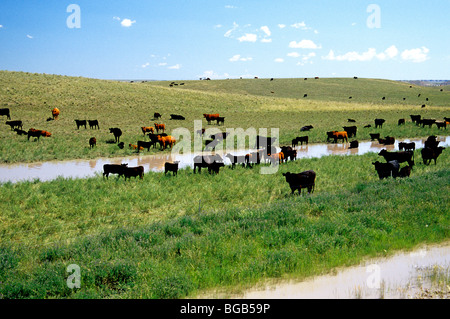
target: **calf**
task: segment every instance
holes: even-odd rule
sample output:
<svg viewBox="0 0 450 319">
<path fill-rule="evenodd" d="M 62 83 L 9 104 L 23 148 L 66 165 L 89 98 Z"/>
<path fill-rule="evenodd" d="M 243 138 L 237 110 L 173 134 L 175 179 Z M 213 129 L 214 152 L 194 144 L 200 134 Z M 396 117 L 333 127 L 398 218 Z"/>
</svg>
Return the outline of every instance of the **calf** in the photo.
<svg viewBox="0 0 450 319">
<path fill-rule="evenodd" d="M 160 124 L 154 123 L 155 128 L 158 134 L 160 130 L 161 131 L 164 133 L 165 131 L 165 124 Z"/>
<path fill-rule="evenodd" d="M 144 168 L 143 166 L 140 166 L 136 167 L 124 167 L 123 170 L 123 175 L 125 176 L 125 180 L 127 180 L 127 178 L 135 177 L 135 179 L 138 175 L 140 179 L 143 179 L 144 175 Z"/>
<path fill-rule="evenodd" d="M 398 161 L 394 160 L 386 163 L 381 163 L 378 161 L 371 163 L 374 165 L 377 172 L 380 180 L 386 178 L 390 177 L 397 178 L 399 169 L 399 165 Z"/>
<path fill-rule="evenodd" d="M 0 116 L 4 116 L 6 115 L 8 120 L 11 120 L 10 113 L 10 112 L 9 108 L 1 108 L 0 111 Z"/>
<path fill-rule="evenodd" d="M 14 130 L 14 128 L 18 128 L 23 129 L 23 122 L 20 120 L 17 120 L 13 121 L 6 121 L 6 123 L 5 124 L 10 126 L 11 130 Z"/>
<path fill-rule="evenodd" d="M 89 141 L 90 148 L 94 148 L 92 147 L 96 146 L 96 139 L 95 137 L 91 137 L 89 140 Z"/>
<path fill-rule="evenodd" d="M 224 167 L 224 163 L 222 162 L 214 162 L 206 165 L 208 169 L 209 174 L 214 174 L 212 173 L 218 174 L 220 169 L 220 167 Z"/>
<path fill-rule="evenodd" d="M 120 128 L 110 128 L 110 133 L 114 134 L 115 140 L 115 142 L 120 142 L 120 137 L 122 134 L 122 132 Z"/>
<path fill-rule="evenodd" d="M 413 123 L 418 123 L 416 122 L 421 120 L 421 115 L 410 115 L 410 117 Z"/>
<path fill-rule="evenodd" d="M 95 128 L 99 129 L 99 125 L 98 120 L 88 120 L 88 123 L 90 127 L 90 129 L 95 129 Z"/>
<path fill-rule="evenodd" d="M 394 160 L 398 161 L 398 163 L 408 162 L 408 163 L 411 168 L 414 164 L 413 156 L 413 152 L 408 151 L 390 152 L 385 149 L 382 150 L 377 154 L 385 158 L 386 162 L 392 161 Z"/>
<path fill-rule="evenodd" d="M 375 119 L 375 128 L 382 128 L 382 127 L 385 122 L 385 120 L 383 119 Z"/>
<path fill-rule="evenodd" d="M 424 165 L 428 165 L 430 164 L 433 159 L 434 161 L 436 166 L 436 163 L 437 159 L 442 152 L 445 148 L 446 147 L 438 146 L 440 147 L 432 148 L 426 147 L 421 150 L 422 157 Z"/>
<path fill-rule="evenodd" d="M 77 128 L 78 129 L 82 126 L 84 126 L 86 130 L 87 121 L 86 123 L 86 120 L 73 120 L 76 122 Z"/>
<path fill-rule="evenodd" d="M 283 173 L 284 178 L 285 176 L 286 181 L 289 185 L 291 190 L 291 194 L 294 194 L 295 190 L 298 190 L 298 193 L 300 196 L 302 188 L 307 188 L 308 192 L 309 193 L 314 192 L 315 184 L 316 173 L 312 170 L 308 170 L 310 171 L 305 171 L 299 174 L 287 172 L 288 173 Z"/>
<path fill-rule="evenodd" d="M 161 118 L 161 114 L 157 112 L 155 112 L 154 115 L 154 117 L 152 118 L 156 119 L 160 119 Z"/>
<path fill-rule="evenodd" d="M 176 176 L 178 171 L 179 166 L 179 162 L 177 161 L 176 161 L 172 163 L 168 162 L 165 162 L 165 176 L 168 172 L 172 172 L 174 176 Z"/>
<path fill-rule="evenodd" d="M 446 130 L 447 122 L 445 121 L 435 121 L 435 123 L 438 129 L 443 128 L 445 128 Z"/>
<path fill-rule="evenodd" d="M 220 125 L 221 122 L 223 126 L 224 125 L 224 121 L 225 117 L 217 117 L 217 125 Z"/>
<path fill-rule="evenodd" d="M 147 133 L 154 133 L 154 128 L 152 127 L 141 127 L 141 129 L 145 137 L 146 132 Z"/>
<path fill-rule="evenodd" d="M 104 164 L 103 167 L 103 177 L 105 177 L 106 176 L 108 180 L 109 174 L 118 174 L 118 178 L 124 174 L 124 167 L 125 169 L 128 165 L 128 163 L 125 163 L 121 164 Z"/>
<path fill-rule="evenodd" d="M 398 177 L 404 178 L 409 177 L 410 177 L 411 171 L 411 167 L 409 166 L 404 166 L 406 167 L 402 167 L 399 172 Z"/>
<path fill-rule="evenodd" d="M 129 148 L 131 149 L 138 150 L 136 149 L 143 150 L 144 148 L 144 147 L 133 144 L 129 144 Z"/>
</svg>

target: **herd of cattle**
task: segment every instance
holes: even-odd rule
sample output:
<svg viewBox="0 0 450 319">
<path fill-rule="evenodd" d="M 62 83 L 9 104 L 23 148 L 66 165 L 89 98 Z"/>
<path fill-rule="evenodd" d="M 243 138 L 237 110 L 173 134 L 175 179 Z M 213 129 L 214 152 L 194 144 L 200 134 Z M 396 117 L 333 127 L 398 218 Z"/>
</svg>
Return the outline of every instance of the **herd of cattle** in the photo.
<svg viewBox="0 0 450 319">
<path fill-rule="evenodd" d="M 293 138 L 291 146 L 281 146 L 279 152 L 273 145 L 277 138 L 257 136 L 255 143 L 256 151 L 240 156 L 229 154 L 224 155 L 231 163 L 231 169 L 238 165 L 245 167 L 252 167 L 261 163 L 281 164 L 289 160 L 294 161 L 297 157 L 296 146 L 309 143 L 309 137 L 305 135 Z M 415 143 L 399 142 L 399 152 L 390 152 L 384 149 L 377 155 L 384 157 L 386 164 L 378 161 L 372 163 L 380 179 L 391 177 L 409 177 L 414 164 Z M 129 144 L 129 147 L 139 152 L 140 150 L 154 148 L 159 144 L 161 149 L 172 148 L 176 143 L 176 139 L 165 133 L 166 129 L 165 124 L 154 123 L 154 127 L 141 127 L 143 135 L 149 137 L 149 141 L 138 140 L 136 144 Z M 299 173 L 282 173 L 291 189 L 292 195 L 296 189 L 301 195 L 301 189 L 306 188 L 309 193 L 314 191 L 316 175 L 315 171 L 310 170 Z M 217 154 L 212 155 L 201 155 L 194 157 L 193 173 L 200 172 L 203 167 L 211 174 L 218 174 L 221 167 L 225 166 L 223 158 Z M 144 175 L 144 166 L 130 167 L 126 164 L 105 164 L 103 168 L 103 176 L 108 178 L 109 174 L 118 174 L 119 177 L 123 176 L 127 179 L 133 177 L 142 179 Z M 436 160 L 445 148 L 440 146 L 435 136 L 429 136 L 421 152 L 424 165 L 429 165 L 433 160 L 436 165 Z M 8 117 L 6 124 L 19 134 L 38 138 L 52 136 L 49 132 L 32 128 L 27 131 L 22 131 L 23 125 L 22 121 L 11 121 L 9 109 L 0 109 L 0 114 Z M 348 143 L 350 138 L 357 137 L 357 126 L 344 126 L 342 131 L 327 131 L 327 142 L 336 142 Z M 423 127 L 435 125 L 439 128 L 445 128 L 450 123 L 450 118 L 446 118 L 442 121 L 431 119 L 422 119 L 420 115 L 410 115 L 412 122 Z M 206 140 L 206 151 L 208 147 L 213 150 L 218 143 L 227 137 L 227 132 L 212 135 L 210 140 Z M 84 126 L 85 130 L 88 124 L 91 129 L 100 129 L 98 120 L 75 120 L 77 130 Z M 391 145 L 395 144 L 395 138 L 388 136 L 381 138 L 379 133 L 370 134 L 371 140 L 375 140 L 384 145 Z M 109 128 L 109 132 L 114 135 L 114 141 L 120 148 L 124 148 L 124 143 L 119 141 L 123 131 L 119 128 Z M 216 114 L 202 114 L 209 124 L 214 121 L 219 125 L 224 123 L 224 118 Z M 165 174 L 171 172 L 176 176 L 179 168 L 179 162 L 165 162 Z M 374 119 L 375 128 L 381 128 L 386 121 L 383 119 Z M 183 116 L 175 114 L 170 114 L 170 120 L 185 120 Z M 301 128 L 299 132 L 307 132 L 314 128 L 311 124 Z M 95 147 L 97 140 L 92 136 L 89 140 L 89 148 Z M 348 148 L 358 148 L 358 140 L 352 140 Z M 53 119 L 57 119 L 60 111 L 55 108 L 52 112 Z M 154 120 L 162 118 L 160 113 L 154 113 Z M 405 119 L 400 119 L 397 125 L 405 125 Z M 202 135 L 205 133 L 205 128 L 195 133 Z M 407 163 L 407 166 L 400 168 L 401 163 Z M 348 122 L 357 122 L 353 119 L 348 119 Z M 372 125 L 367 125 L 363 127 L 368 129 Z"/>
</svg>

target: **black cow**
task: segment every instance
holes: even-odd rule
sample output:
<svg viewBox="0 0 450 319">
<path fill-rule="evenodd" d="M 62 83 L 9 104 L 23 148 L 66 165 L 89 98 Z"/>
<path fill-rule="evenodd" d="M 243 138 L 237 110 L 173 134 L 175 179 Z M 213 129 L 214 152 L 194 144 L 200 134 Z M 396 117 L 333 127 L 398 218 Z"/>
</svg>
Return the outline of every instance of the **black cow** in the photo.
<svg viewBox="0 0 450 319">
<path fill-rule="evenodd" d="M 250 153 L 245 155 L 245 162 L 247 166 L 248 167 L 252 167 L 254 163 L 255 164 L 257 165 L 261 162 L 264 152 L 264 150 L 258 150 L 260 151 Z"/>
<path fill-rule="evenodd" d="M 401 178 L 409 177 L 411 173 L 411 168 L 410 166 L 406 166 L 401 168 L 398 174 L 398 177 L 403 177 Z"/>
<path fill-rule="evenodd" d="M 309 141 L 309 137 L 307 136 L 303 136 L 301 137 L 296 137 L 296 138 L 292 140 L 292 147 L 298 146 L 298 143 L 301 143 L 302 146 L 304 142 L 307 145 Z"/>
<path fill-rule="evenodd" d="M 406 124 L 405 123 L 405 119 L 399 119 L 398 122 L 398 126 Z"/>
<path fill-rule="evenodd" d="M 431 126 L 437 121 L 434 119 L 422 119 L 421 121 L 422 127 L 429 126 L 429 128 L 433 127 Z"/>
<path fill-rule="evenodd" d="M 165 162 L 165 176 L 168 172 L 172 172 L 174 176 L 177 175 L 178 170 L 179 166 L 179 161 L 176 161 L 172 163 L 168 162 Z"/>
<path fill-rule="evenodd" d="M 152 141 L 148 142 L 144 141 L 138 141 L 137 144 L 137 152 L 139 152 L 141 147 L 144 148 L 145 148 L 149 151 L 151 146 L 153 146 L 156 144 Z"/>
<path fill-rule="evenodd" d="M 86 120 L 73 120 L 76 122 L 77 128 L 78 129 L 82 126 L 84 126 L 86 130 L 87 121 L 86 123 Z"/>
<path fill-rule="evenodd" d="M 17 128 L 15 128 L 14 131 L 19 135 L 27 135 L 27 131 L 22 130 Z"/>
<path fill-rule="evenodd" d="M 152 118 L 157 119 L 161 118 L 161 114 L 157 112 L 155 112 L 154 115 L 155 116 Z"/>
<path fill-rule="evenodd" d="M 9 108 L 1 108 L 0 111 L 0 115 L 2 116 L 6 115 L 8 120 L 11 120 L 10 113 L 10 112 Z"/>
<path fill-rule="evenodd" d="M 124 168 L 128 166 L 128 163 L 125 163 L 121 164 L 104 164 L 103 169 L 103 177 L 106 176 L 108 180 L 109 174 L 118 174 L 118 178 L 122 175 L 124 174 Z"/>
<path fill-rule="evenodd" d="M 440 142 L 438 141 L 437 140 L 437 136 L 436 136 L 432 135 L 434 136 L 429 136 L 425 142 L 424 141 L 424 146 L 425 148 L 429 148 L 433 149 L 437 148 Z"/>
<path fill-rule="evenodd" d="M 378 161 L 371 163 L 374 165 L 377 172 L 380 180 L 386 178 L 391 177 L 396 178 L 398 175 L 399 169 L 399 165 L 398 161 L 394 160 L 386 163 L 381 163 Z"/>
<path fill-rule="evenodd" d="M 447 122 L 448 121 L 435 121 L 435 123 L 438 129 L 443 128 L 445 128 L 446 130 Z"/>
<path fill-rule="evenodd" d="M 421 115 L 410 115 L 410 117 L 412 121 L 412 122 L 417 124 L 417 122 L 421 120 Z"/>
<path fill-rule="evenodd" d="M 120 137 L 122 134 L 122 132 L 120 128 L 110 128 L 110 133 L 114 134 L 115 140 L 115 142 L 120 142 Z"/>
<path fill-rule="evenodd" d="M 446 147 L 438 146 L 440 147 L 432 148 L 426 147 L 421 150 L 421 151 L 423 162 L 425 165 L 429 165 L 433 159 L 435 163 L 436 166 L 436 161 L 439 156 L 445 148 Z"/>
<path fill-rule="evenodd" d="M 181 115 L 174 114 L 170 114 L 171 120 L 185 120 L 185 117 Z"/>
<path fill-rule="evenodd" d="M 297 156 L 297 150 L 296 150 L 289 146 L 282 146 L 281 149 L 281 151 L 284 155 L 284 160 L 286 163 L 288 159 L 292 161 L 296 160 Z"/>
<path fill-rule="evenodd" d="M 294 194 L 295 190 L 298 190 L 298 193 L 300 196 L 302 188 L 307 188 L 308 192 L 309 193 L 314 192 L 315 184 L 316 173 L 312 170 L 308 170 L 310 171 L 306 171 L 299 173 L 294 173 L 286 172 L 288 173 L 283 173 L 284 178 L 285 176 L 286 181 L 289 185 L 291 190 L 291 194 Z"/>
<path fill-rule="evenodd" d="M 221 122 L 223 126 L 224 125 L 224 121 L 225 117 L 219 117 L 221 116 L 217 117 L 217 125 L 220 125 Z"/>
<path fill-rule="evenodd" d="M 98 120 L 88 120 L 88 121 L 90 128 L 91 129 L 95 129 L 95 128 L 99 129 L 99 125 Z"/>
<path fill-rule="evenodd" d="M 92 147 L 96 146 L 96 139 L 95 137 L 91 137 L 89 140 L 89 141 L 90 148 L 94 148 Z"/>
<path fill-rule="evenodd" d="M 382 128 L 382 127 L 385 122 L 385 120 L 383 119 L 375 119 L 375 128 Z"/>
<path fill-rule="evenodd" d="M 407 162 L 411 168 L 414 164 L 413 156 L 413 152 L 408 151 L 390 152 L 385 149 L 382 150 L 377 154 L 385 158 L 386 162 L 396 160 L 400 163 Z"/>
<path fill-rule="evenodd" d="M 314 128 L 312 125 L 306 125 L 308 126 L 303 126 L 300 130 L 301 132 L 305 131 L 309 131 Z"/>
<path fill-rule="evenodd" d="M 18 128 L 23 129 L 23 122 L 20 120 L 17 120 L 13 121 L 6 121 L 6 123 L 5 124 L 10 126 L 11 130 L 14 130 L 14 128 Z"/>
<path fill-rule="evenodd" d="M 409 143 L 403 142 L 399 142 L 399 150 L 402 151 L 402 150 L 407 151 L 413 151 L 414 153 L 415 149 L 415 143 L 413 142 Z"/>
<path fill-rule="evenodd" d="M 354 149 L 359 147 L 359 142 L 356 140 L 352 141 L 350 143 L 349 149 Z"/>
<path fill-rule="evenodd" d="M 348 122 L 356 122 L 356 120 L 352 119 L 348 119 Z"/>
<path fill-rule="evenodd" d="M 123 175 L 125 176 L 125 180 L 127 180 L 127 178 L 135 177 L 135 179 L 138 175 L 140 179 L 143 179 L 144 175 L 144 168 L 143 166 L 140 166 L 136 167 L 124 167 L 123 170 Z"/>
<path fill-rule="evenodd" d="M 207 169 L 208 167 L 208 171 L 211 175 L 213 173 L 218 174 L 220 169 L 220 167 L 224 167 L 224 163 L 222 162 L 214 162 L 206 164 Z"/>
<path fill-rule="evenodd" d="M 223 160 L 220 155 L 216 154 L 214 155 L 199 155 L 194 157 L 194 166 L 193 171 L 195 174 L 198 167 L 198 172 L 201 173 L 201 168 L 207 168 L 209 164 L 213 163 L 214 162 L 223 162 Z"/>
<path fill-rule="evenodd" d="M 386 145 L 391 145 L 395 144 L 395 138 L 393 137 L 386 136 L 384 139 L 380 138 L 378 138 L 378 142 L 381 144 Z"/>
<path fill-rule="evenodd" d="M 347 133 L 349 138 L 351 137 L 355 137 L 357 132 L 357 128 L 356 126 L 352 126 L 348 127 L 344 126 L 343 128 Z"/>
</svg>

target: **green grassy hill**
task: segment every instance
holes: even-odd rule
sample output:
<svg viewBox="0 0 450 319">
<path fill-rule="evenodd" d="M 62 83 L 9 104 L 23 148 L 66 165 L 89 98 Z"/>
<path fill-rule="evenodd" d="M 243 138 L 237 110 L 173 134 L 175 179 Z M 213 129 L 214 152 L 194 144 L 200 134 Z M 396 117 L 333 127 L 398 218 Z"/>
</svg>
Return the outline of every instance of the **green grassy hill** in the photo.
<svg viewBox="0 0 450 319">
<path fill-rule="evenodd" d="M 424 136 L 441 134 L 436 127 L 422 129 L 409 122 L 405 126 L 397 127 L 398 118 L 409 119 L 409 114 L 420 114 L 424 117 L 441 119 L 445 116 L 450 116 L 450 91 L 441 92 L 438 88 L 411 87 L 404 83 L 392 81 L 364 79 L 273 79 L 261 79 L 206 81 L 185 81 L 183 85 L 169 87 L 170 82 L 142 82 L 129 83 L 52 75 L 21 73 L 0 71 L 0 108 L 10 108 L 13 120 L 23 120 L 25 130 L 31 128 L 47 130 L 52 133 L 52 137 L 38 142 L 31 141 L 10 131 L 9 126 L 0 125 L 0 137 L 4 141 L 0 146 L 1 162 L 30 162 L 47 160 L 127 156 L 134 153 L 128 149 L 120 149 L 114 144 L 107 144 L 114 136 L 108 132 L 110 127 L 120 127 L 123 132 L 122 141 L 127 145 L 144 139 L 140 126 L 154 126 L 153 113 L 159 111 L 163 116 L 159 123 L 165 123 L 169 133 L 180 127 L 187 128 L 194 137 L 194 120 L 202 120 L 204 128 L 216 127 L 224 132 L 228 128 L 280 129 L 280 144 L 290 144 L 293 138 L 300 135 L 300 127 L 313 124 L 314 128 L 309 134 L 310 142 L 326 142 L 326 131 L 341 130 L 349 118 L 356 119 L 360 134 L 357 139 L 367 140 L 373 129 L 363 129 L 363 125 L 372 124 L 375 118 L 380 117 L 388 120 L 380 133 L 398 138 Z M 98 119 L 101 130 L 76 129 L 74 119 Z M 218 113 L 225 118 L 225 126 L 207 125 L 202 113 Z M 53 107 L 58 107 L 62 113 L 57 121 L 47 121 Z M 97 147 L 91 151 L 88 146 L 88 139 L 93 136 L 97 138 Z M 170 114 L 185 115 L 186 121 L 170 121 Z M 153 149 L 149 153 L 161 152 Z M 420 108 L 426 102 L 426 108 Z"/>
</svg>

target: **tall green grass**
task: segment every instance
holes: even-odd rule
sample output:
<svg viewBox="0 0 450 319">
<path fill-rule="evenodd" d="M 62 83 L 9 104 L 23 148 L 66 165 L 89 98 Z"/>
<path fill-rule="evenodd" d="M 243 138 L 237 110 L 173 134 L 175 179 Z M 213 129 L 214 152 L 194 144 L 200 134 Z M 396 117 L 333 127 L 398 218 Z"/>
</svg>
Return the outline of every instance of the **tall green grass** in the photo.
<svg viewBox="0 0 450 319">
<path fill-rule="evenodd" d="M 78 180 L 63 179 L 47 182 L 8 183 L 1 186 L 0 208 L 2 212 L 0 261 L 0 292 L 4 298 L 175 298 L 190 297 L 218 288 L 244 288 L 268 278 L 303 277 L 325 273 L 336 267 L 354 264 L 365 256 L 381 256 L 422 243 L 440 242 L 449 238 L 450 213 L 448 196 L 450 177 L 448 154 L 444 151 L 436 165 L 425 166 L 417 163 L 410 178 L 379 180 L 371 162 L 379 158 L 375 153 L 358 156 L 331 156 L 318 159 L 304 159 L 282 165 L 275 175 L 260 175 L 258 169 L 225 168 L 216 176 L 203 173 L 194 175 L 190 169 L 180 171 L 177 177 L 156 173 L 146 174 L 143 181 L 98 177 Z M 316 191 L 313 195 L 291 196 L 289 187 L 280 173 L 288 171 L 297 172 L 313 168 L 317 173 Z M 64 283 L 69 274 L 64 270 L 72 263 L 81 267 L 82 288 L 71 290 Z"/>
</svg>

